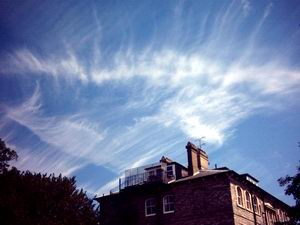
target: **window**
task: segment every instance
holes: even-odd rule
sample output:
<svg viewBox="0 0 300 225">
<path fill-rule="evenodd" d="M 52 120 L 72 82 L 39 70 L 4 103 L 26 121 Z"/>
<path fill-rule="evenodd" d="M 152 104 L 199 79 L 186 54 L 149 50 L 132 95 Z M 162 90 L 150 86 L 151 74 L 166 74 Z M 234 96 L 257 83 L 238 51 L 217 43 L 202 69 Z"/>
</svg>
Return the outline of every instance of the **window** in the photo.
<svg viewBox="0 0 300 225">
<path fill-rule="evenodd" d="M 273 224 L 271 225 L 275 224 L 276 220 L 277 220 L 276 217 L 276 212 L 274 210 L 270 209 L 267 208 L 266 211 L 266 215 L 268 223 L 269 224 Z"/>
<path fill-rule="evenodd" d="M 286 212 L 284 212 L 283 215 L 283 220 L 285 221 L 289 220 L 289 219 Z"/>
<path fill-rule="evenodd" d="M 241 206 L 243 206 L 243 198 L 242 191 L 240 187 L 237 187 L 237 204 Z"/>
<path fill-rule="evenodd" d="M 151 216 L 156 215 L 156 199 L 154 198 L 150 198 L 146 200 L 145 203 L 145 215 L 147 216 Z"/>
<path fill-rule="evenodd" d="M 251 204 L 251 198 L 249 192 L 246 192 L 246 205 L 247 209 L 251 210 L 252 209 Z"/>
<path fill-rule="evenodd" d="M 170 213 L 174 212 L 174 196 L 172 195 L 168 195 L 164 197 L 163 200 L 163 212 L 166 213 Z"/>
<path fill-rule="evenodd" d="M 254 212 L 255 212 L 259 214 L 260 212 L 260 211 L 257 198 L 255 195 L 253 198 L 253 202 Z"/>
<path fill-rule="evenodd" d="M 279 220 L 279 221 L 283 221 L 282 218 L 282 213 L 280 209 L 278 209 L 278 213 L 277 213 Z"/>
<path fill-rule="evenodd" d="M 173 177 L 174 173 L 173 175 L 173 167 L 174 166 L 171 165 L 167 166 L 166 171 L 167 169 L 167 177 Z"/>
<path fill-rule="evenodd" d="M 261 204 L 259 204 L 259 214 L 261 214 L 262 213 Z"/>
</svg>

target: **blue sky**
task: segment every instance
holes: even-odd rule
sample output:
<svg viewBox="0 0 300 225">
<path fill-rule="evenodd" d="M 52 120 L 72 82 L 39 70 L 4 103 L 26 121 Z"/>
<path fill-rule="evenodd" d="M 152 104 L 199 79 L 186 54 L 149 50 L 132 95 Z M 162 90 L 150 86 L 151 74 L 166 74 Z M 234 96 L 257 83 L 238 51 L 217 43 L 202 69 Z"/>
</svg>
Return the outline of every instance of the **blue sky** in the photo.
<svg viewBox="0 0 300 225">
<path fill-rule="evenodd" d="M 209 155 L 211 165 L 226 166 L 240 173 L 249 173 L 260 180 L 260 186 L 289 204 L 293 204 L 293 200 L 286 197 L 276 181 L 281 176 L 294 173 L 300 157 L 298 145 L 300 125 L 299 95 L 300 91 L 300 7 L 298 1 L 202 1 L 5 1 L 0 5 L 0 136 L 12 147 L 18 151 L 19 159 L 16 165 L 19 169 L 77 176 L 78 184 L 90 193 L 102 195 L 117 184 L 117 178 L 122 176 L 124 169 L 158 161 L 163 154 L 187 165 L 185 143 L 205 136 L 205 149 Z"/>
</svg>

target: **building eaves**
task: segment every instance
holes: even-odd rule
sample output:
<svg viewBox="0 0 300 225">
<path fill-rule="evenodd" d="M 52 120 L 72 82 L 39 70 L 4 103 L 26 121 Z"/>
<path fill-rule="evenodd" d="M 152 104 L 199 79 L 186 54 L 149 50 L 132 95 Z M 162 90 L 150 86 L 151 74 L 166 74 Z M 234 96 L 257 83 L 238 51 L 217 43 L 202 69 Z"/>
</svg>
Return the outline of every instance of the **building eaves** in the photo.
<svg viewBox="0 0 300 225">
<path fill-rule="evenodd" d="M 173 183 L 175 183 L 191 180 L 200 178 L 214 175 L 228 172 L 231 170 L 204 170 L 206 171 L 201 171 L 196 174 L 195 174 L 192 176 L 185 177 L 177 180 Z"/>
</svg>

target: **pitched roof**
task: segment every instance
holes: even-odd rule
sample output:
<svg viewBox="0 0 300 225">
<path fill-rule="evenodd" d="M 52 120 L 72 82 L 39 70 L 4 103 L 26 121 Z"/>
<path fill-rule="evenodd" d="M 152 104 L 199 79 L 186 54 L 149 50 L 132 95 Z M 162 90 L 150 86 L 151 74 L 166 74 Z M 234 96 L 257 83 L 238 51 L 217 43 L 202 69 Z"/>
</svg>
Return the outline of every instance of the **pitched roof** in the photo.
<svg viewBox="0 0 300 225">
<path fill-rule="evenodd" d="M 167 157 L 163 156 L 162 157 L 160 161 L 160 162 L 164 162 L 168 163 L 175 162 Z"/>
</svg>

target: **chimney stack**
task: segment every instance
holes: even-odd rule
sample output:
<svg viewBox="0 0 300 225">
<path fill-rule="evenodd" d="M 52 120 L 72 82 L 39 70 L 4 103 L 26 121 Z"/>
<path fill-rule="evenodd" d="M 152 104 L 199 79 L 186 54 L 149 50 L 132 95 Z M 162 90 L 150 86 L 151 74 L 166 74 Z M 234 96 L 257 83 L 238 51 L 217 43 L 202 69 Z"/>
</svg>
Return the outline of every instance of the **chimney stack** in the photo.
<svg viewBox="0 0 300 225">
<path fill-rule="evenodd" d="M 208 168 L 208 156 L 204 150 L 200 149 L 190 142 L 188 142 L 186 147 L 187 151 L 188 161 L 188 170 L 189 176 L 191 176 L 198 172 L 209 169 Z"/>
</svg>

